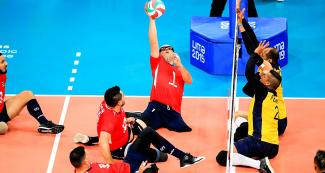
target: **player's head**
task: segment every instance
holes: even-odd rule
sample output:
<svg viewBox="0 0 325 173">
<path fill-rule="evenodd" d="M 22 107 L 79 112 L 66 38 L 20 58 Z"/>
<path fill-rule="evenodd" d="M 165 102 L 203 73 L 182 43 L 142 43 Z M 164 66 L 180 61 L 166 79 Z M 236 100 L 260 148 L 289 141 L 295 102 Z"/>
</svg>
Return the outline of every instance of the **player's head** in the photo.
<svg viewBox="0 0 325 173">
<path fill-rule="evenodd" d="M 269 47 L 271 48 L 265 48 L 262 53 L 262 55 L 261 55 L 264 60 L 268 61 L 273 65 L 278 65 L 279 55 L 279 53 L 277 49 L 275 48 Z"/>
<path fill-rule="evenodd" d="M 70 156 L 69 156 L 71 164 L 76 168 L 80 168 L 82 164 L 85 160 L 86 156 L 85 148 L 82 146 L 80 146 L 75 148 L 70 152 Z"/>
<path fill-rule="evenodd" d="M 160 57 L 161 55 L 165 60 L 167 62 L 172 65 L 174 65 L 175 55 L 174 48 L 170 45 L 164 44 L 166 45 L 162 45 L 159 50 Z"/>
<path fill-rule="evenodd" d="M 7 71 L 7 66 L 8 64 L 5 58 L 0 51 L 0 72 L 1 74 L 5 74 Z"/>
<path fill-rule="evenodd" d="M 314 168 L 316 172 L 317 173 L 325 173 L 325 151 L 321 150 L 318 150 L 314 158 Z"/>
<path fill-rule="evenodd" d="M 268 88 L 272 90 L 276 90 L 280 84 L 282 79 L 279 73 L 273 70 L 269 70 L 271 71 L 264 71 L 260 73 L 261 80 L 260 78 L 261 83 L 262 83 Z"/>
<path fill-rule="evenodd" d="M 118 105 L 122 107 L 123 107 L 125 103 L 124 96 L 123 92 L 119 89 L 121 88 L 117 86 L 113 86 L 115 87 L 112 87 L 106 90 L 104 97 L 105 103 L 106 101 L 107 106 L 112 107 L 114 107 Z"/>
</svg>

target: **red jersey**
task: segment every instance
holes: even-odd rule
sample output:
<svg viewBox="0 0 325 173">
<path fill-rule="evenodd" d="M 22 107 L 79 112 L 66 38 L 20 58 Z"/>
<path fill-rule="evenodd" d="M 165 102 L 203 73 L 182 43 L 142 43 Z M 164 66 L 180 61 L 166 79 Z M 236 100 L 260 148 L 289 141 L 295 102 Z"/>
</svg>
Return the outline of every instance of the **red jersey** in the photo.
<svg viewBox="0 0 325 173">
<path fill-rule="evenodd" d="M 1 81 L 0 86 L 0 112 L 2 112 L 4 106 L 5 90 L 6 78 L 6 74 L 0 74 L 0 83 Z"/>
<path fill-rule="evenodd" d="M 118 113 L 116 112 L 111 108 L 106 105 L 105 101 L 102 101 L 98 115 L 97 131 L 99 138 L 101 133 L 99 132 L 104 131 L 110 134 L 111 136 L 111 141 L 109 141 L 110 149 L 112 151 L 117 149 L 127 144 L 129 135 L 126 122 L 126 117 L 125 113 L 123 109 Z"/>
<path fill-rule="evenodd" d="M 130 173 L 130 165 L 127 163 L 123 162 L 120 162 L 111 164 L 101 163 L 91 163 L 90 168 L 84 173 Z"/>
<path fill-rule="evenodd" d="M 157 101 L 163 104 L 171 106 L 173 110 L 178 111 L 176 112 L 181 113 L 181 105 L 184 88 L 184 81 L 181 74 L 180 70 L 176 67 L 171 65 L 167 62 L 165 61 L 163 57 L 159 56 L 159 58 L 150 57 L 150 62 L 153 80 L 153 82 L 151 92 L 150 101 Z"/>
</svg>

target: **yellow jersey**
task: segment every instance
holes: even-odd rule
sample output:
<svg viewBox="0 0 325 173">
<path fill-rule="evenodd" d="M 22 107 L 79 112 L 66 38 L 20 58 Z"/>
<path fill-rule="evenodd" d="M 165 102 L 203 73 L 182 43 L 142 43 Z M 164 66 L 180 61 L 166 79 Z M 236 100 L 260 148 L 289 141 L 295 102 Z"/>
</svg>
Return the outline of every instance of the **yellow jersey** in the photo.
<svg viewBox="0 0 325 173">
<path fill-rule="evenodd" d="M 248 135 L 253 136 L 261 140 L 262 141 L 278 145 L 279 143 L 278 133 L 278 129 L 279 109 L 277 96 L 274 93 L 269 91 L 266 96 L 265 99 L 256 99 L 255 96 L 251 99 L 248 115 Z"/>
</svg>

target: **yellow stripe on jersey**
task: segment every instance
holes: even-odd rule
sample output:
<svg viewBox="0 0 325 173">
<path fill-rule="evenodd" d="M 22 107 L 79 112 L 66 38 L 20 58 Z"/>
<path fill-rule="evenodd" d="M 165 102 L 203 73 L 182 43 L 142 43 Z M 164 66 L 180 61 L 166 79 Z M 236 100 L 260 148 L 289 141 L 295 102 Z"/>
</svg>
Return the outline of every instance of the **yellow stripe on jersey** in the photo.
<svg viewBox="0 0 325 173">
<path fill-rule="evenodd" d="M 248 115 L 248 133 L 250 136 L 254 136 L 261 139 L 261 141 L 267 142 L 269 143 L 278 145 L 279 144 L 278 133 L 278 126 L 279 110 L 277 97 L 271 92 L 268 92 L 268 93 L 265 99 L 260 101 L 255 102 L 255 96 L 251 100 Z M 257 103 L 260 102 L 262 103 Z"/>
</svg>

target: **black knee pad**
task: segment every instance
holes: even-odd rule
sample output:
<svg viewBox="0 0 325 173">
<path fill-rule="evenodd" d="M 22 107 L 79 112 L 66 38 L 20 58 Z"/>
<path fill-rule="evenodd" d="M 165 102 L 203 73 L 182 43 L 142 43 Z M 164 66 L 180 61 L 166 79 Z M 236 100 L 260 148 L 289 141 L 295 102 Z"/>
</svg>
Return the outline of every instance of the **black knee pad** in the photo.
<svg viewBox="0 0 325 173">
<path fill-rule="evenodd" d="M 134 135 L 138 135 L 147 127 L 145 123 L 141 120 L 140 119 L 136 119 L 134 125 L 133 123 L 132 131 Z"/>
<path fill-rule="evenodd" d="M 224 166 L 226 166 L 227 158 L 227 151 L 223 150 L 221 151 L 220 151 L 216 157 L 216 161 L 219 165 Z"/>
<path fill-rule="evenodd" d="M 142 112 L 125 112 L 127 118 L 132 117 L 136 118 L 137 119 L 141 119 L 142 117 Z"/>
<path fill-rule="evenodd" d="M 138 138 L 142 138 L 151 137 L 152 131 L 154 131 L 151 127 L 148 127 L 144 128 L 140 134 L 139 133 Z"/>
</svg>

